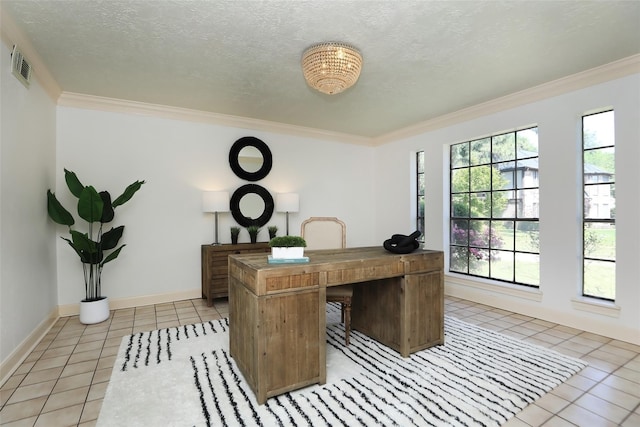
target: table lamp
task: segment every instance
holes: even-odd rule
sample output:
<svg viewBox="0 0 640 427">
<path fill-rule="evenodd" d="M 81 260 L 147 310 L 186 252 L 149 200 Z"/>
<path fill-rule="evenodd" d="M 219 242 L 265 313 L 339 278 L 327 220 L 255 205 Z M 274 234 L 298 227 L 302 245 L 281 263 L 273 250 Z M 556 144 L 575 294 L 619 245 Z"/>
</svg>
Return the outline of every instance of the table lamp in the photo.
<svg viewBox="0 0 640 427">
<path fill-rule="evenodd" d="M 276 210 L 279 212 L 286 212 L 286 235 L 289 235 L 289 212 L 299 212 L 299 195 L 296 193 L 277 193 L 276 196 Z"/>
<path fill-rule="evenodd" d="M 229 193 L 222 191 L 205 191 L 202 195 L 202 209 L 204 213 L 214 213 L 215 217 L 215 239 L 213 245 L 220 245 L 218 238 L 218 212 L 229 212 Z"/>
</svg>

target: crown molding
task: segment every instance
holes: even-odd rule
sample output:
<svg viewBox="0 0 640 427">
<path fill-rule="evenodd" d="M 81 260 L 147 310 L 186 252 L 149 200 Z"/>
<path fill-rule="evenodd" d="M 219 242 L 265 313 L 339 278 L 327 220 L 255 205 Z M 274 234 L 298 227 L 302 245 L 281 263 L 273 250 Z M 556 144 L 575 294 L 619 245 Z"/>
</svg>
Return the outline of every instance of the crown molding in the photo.
<svg viewBox="0 0 640 427">
<path fill-rule="evenodd" d="M 68 107 L 90 109 L 103 111 L 134 114 L 179 120 L 205 123 L 238 128 L 285 134 L 309 138 L 313 138 L 362 145 L 371 145 L 371 138 L 354 135 L 292 125 L 269 121 L 189 109 L 155 104 L 67 92 L 63 92 L 58 99 L 58 105 Z"/>
<path fill-rule="evenodd" d="M 44 90 L 55 103 L 62 91 L 56 80 L 52 76 L 30 41 L 15 24 L 13 19 L 3 8 L 0 2 L 0 30 L 2 41 L 8 46 L 10 51 L 14 44 L 18 46 L 27 60 L 32 65 L 32 77 L 36 78 Z"/>
<path fill-rule="evenodd" d="M 9 47 L 16 43 L 32 65 L 32 72 L 45 91 L 58 105 L 72 107 L 159 117 L 185 121 L 200 122 L 245 129 L 286 134 L 295 136 L 368 146 L 377 146 L 414 136 L 534 102 L 633 74 L 640 73 L 640 55 L 635 55 L 607 64 L 476 105 L 437 117 L 376 137 L 367 137 L 268 121 L 182 108 L 67 92 L 63 92 L 28 39 L 16 26 L 12 17 L 7 14 L 0 2 L 0 27 L 2 40 Z"/>
<path fill-rule="evenodd" d="M 442 128 L 527 104 L 556 96 L 633 74 L 640 73 L 640 55 L 635 55 L 591 69 L 546 83 L 492 100 L 415 124 L 411 126 L 376 137 L 372 139 L 372 145 L 377 146 Z"/>
</svg>

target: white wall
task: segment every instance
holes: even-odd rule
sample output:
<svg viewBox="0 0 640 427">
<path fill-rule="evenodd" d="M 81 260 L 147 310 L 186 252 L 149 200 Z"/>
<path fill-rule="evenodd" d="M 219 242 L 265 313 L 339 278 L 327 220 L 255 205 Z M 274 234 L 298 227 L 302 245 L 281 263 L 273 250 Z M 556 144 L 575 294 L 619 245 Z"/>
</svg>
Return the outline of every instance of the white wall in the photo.
<svg viewBox="0 0 640 427">
<path fill-rule="evenodd" d="M 517 287 L 451 274 L 446 276 L 447 292 L 481 302 L 640 344 L 640 180 L 640 125 L 640 75 L 634 75 L 462 123 L 382 146 L 375 153 L 377 172 L 375 209 L 378 213 L 376 227 L 378 240 L 395 232 L 412 229 L 410 205 L 412 195 L 407 187 L 415 151 L 425 150 L 426 167 L 426 247 L 442 250 L 448 243 L 448 148 L 451 144 L 534 124 L 539 127 L 540 171 L 540 221 L 541 283 L 539 292 L 519 291 Z M 616 123 L 616 157 L 617 295 L 615 307 L 579 298 L 581 286 L 580 203 L 581 118 L 583 114 L 607 107 L 614 107 Z"/>
<path fill-rule="evenodd" d="M 57 146 L 57 196 L 70 211 L 74 201 L 64 182 L 63 168 L 74 170 L 84 185 L 94 185 L 99 191 L 106 190 L 115 198 L 133 181 L 139 179 L 147 181 L 131 201 L 117 208 L 113 225 L 126 225 L 123 240 L 127 245 L 116 260 L 103 269 L 103 293 L 113 299 L 191 291 L 198 296 L 200 292 L 200 245 L 213 242 L 214 219 L 212 214 L 203 214 L 201 210 L 201 193 L 205 190 L 227 190 L 231 193 L 240 186 L 249 183 L 235 176 L 229 167 L 228 154 L 233 143 L 242 136 L 254 136 L 263 140 L 272 150 L 274 167 L 266 178 L 255 183 L 268 189 L 274 197 L 278 192 L 295 192 L 300 194 L 300 212 L 290 214 L 290 234 L 299 234 L 301 221 L 311 216 L 337 216 L 347 224 L 347 245 L 352 246 L 379 244 L 373 238 L 374 223 L 373 160 L 375 148 L 204 124 L 136 115 L 104 112 L 59 106 Z M 58 239 L 58 296 L 61 305 L 79 303 L 84 294 L 81 266 L 70 247 Z M 229 227 L 236 224 L 229 212 L 219 216 L 219 235 L 222 242 L 230 242 Z M 275 212 L 268 224 L 279 226 L 279 234 L 284 234 L 285 214 Z M 268 241 L 266 225 L 259 236 L 259 241 Z M 249 241 L 248 233 L 243 229 L 240 241 Z M 59 234 L 67 233 L 65 227 L 58 227 Z"/>
<path fill-rule="evenodd" d="M 5 361 L 13 351 L 57 309 L 55 234 L 47 219 L 46 200 L 46 189 L 54 185 L 56 108 L 54 102 L 45 94 L 35 77 L 27 90 L 12 74 L 10 64 L 11 52 L 3 42 L 0 46 L 0 89 L 1 95 L 0 118 L 0 331 L 0 361 Z"/>
</svg>

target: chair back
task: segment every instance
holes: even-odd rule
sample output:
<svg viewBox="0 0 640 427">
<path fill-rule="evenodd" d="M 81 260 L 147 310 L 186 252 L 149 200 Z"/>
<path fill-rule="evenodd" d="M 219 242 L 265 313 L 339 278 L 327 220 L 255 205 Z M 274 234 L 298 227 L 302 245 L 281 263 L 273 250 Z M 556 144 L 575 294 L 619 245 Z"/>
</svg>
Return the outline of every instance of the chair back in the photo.
<svg viewBox="0 0 640 427">
<path fill-rule="evenodd" d="M 301 227 L 301 235 L 307 243 L 307 249 L 311 250 L 316 249 L 337 249 L 346 247 L 346 226 L 344 222 L 334 217 L 312 217 L 302 222 Z"/>
</svg>

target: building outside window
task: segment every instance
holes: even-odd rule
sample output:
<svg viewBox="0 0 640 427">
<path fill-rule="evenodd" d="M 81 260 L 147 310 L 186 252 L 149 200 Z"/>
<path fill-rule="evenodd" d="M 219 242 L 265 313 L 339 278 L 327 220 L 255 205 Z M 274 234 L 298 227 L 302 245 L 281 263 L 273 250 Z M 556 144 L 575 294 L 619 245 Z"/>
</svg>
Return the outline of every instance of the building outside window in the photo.
<svg viewBox="0 0 640 427">
<path fill-rule="evenodd" d="M 614 111 L 607 111 L 582 117 L 583 157 L 583 258 L 583 295 L 608 300 L 615 300 L 616 227 L 615 222 L 615 148 Z"/>
<path fill-rule="evenodd" d="M 539 287 L 539 195 L 538 128 L 535 127 L 452 145 L 450 151 L 450 239 L 449 270 L 453 272 L 535 287 Z"/>
</svg>

